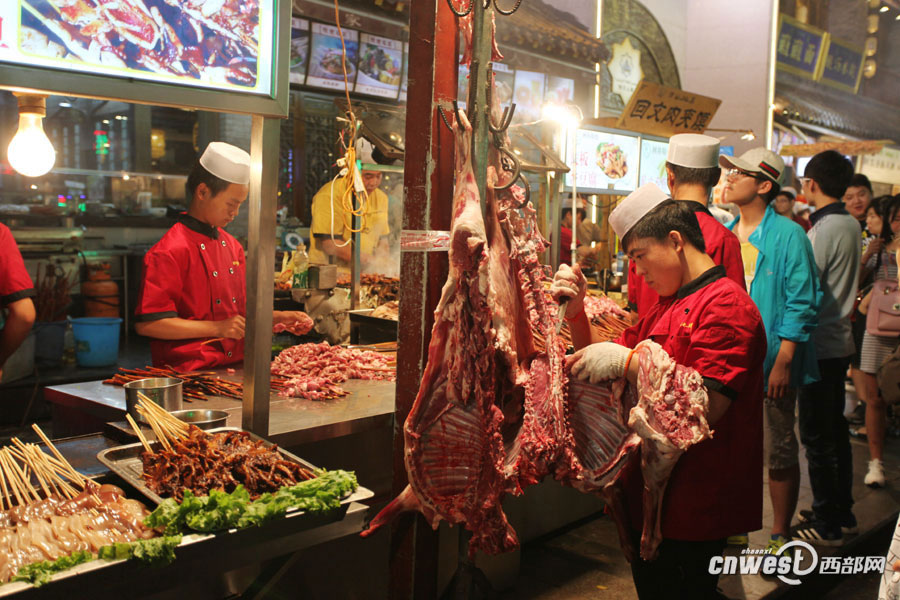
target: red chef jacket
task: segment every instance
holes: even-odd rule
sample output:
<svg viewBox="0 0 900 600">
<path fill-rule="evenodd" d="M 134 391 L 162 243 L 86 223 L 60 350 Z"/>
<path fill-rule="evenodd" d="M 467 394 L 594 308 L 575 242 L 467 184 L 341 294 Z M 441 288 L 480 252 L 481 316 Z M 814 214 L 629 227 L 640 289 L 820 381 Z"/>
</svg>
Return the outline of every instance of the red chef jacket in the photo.
<svg viewBox="0 0 900 600">
<path fill-rule="evenodd" d="M 146 255 L 144 261 L 144 276 L 136 314 L 138 321 L 149 321 L 173 317 L 194 320 L 223 320 L 235 315 L 245 315 L 246 289 L 245 261 L 243 249 L 234 237 L 223 230 L 201 222 L 183 213 L 178 221 Z M 207 338 L 179 340 L 151 340 L 153 366 L 170 366 L 184 372 L 238 362 L 243 359 L 243 340 L 228 339 L 201 345 Z"/>
<path fill-rule="evenodd" d="M 23 259 L 11 232 L 5 225 L 0 224 L 0 309 L 12 303 L 35 295 L 35 290 L 32 281 L 25 268 Z"/>
<path fill-rule="evenodd" d="M 702 376 L 707 389 L 716 391 L 731 399 L 729 408 L 714 426 L 712 438 L 691 447 L 682 455 L 674 468 L 664 495 L 661 520 L 663 538 L 691 541 L 717 540 L 738 533 L 760 529 L 763 500 L 763 364 L 767 347 L 764 327 L 759 311 L 747 293 L 726 276 L 723 266 L 716 266 L 679 290 L 674 296 L 663 298 L 635 325 L 625 331 L 616 342 L 631 348 L 647 338 L 656 341 L 677 363 L 693 368 Z M 622 481 L 626 495 L 626 506 L 631 526 L 639 532 L 642 528 L 642 479 L 639 456 L 634 456 L 623 472 Z"/>
<path fill-rule="evenodd" d="M 572 256 L 571 255 L 571 247 L 573 232 L 573 230 L 561 225 L 560 232 L 560 264 L 564 264 L 571 265 Z"/>
<path fill-rule="evenodd" d="M 687 204 L 695 213 L 705 241 L 706 252 L 717 265 L 724 265 L 726 272 L 726 276 L 739 284 L 742 289 L 746 290 L 745 277 L 739 241 L 736 236 L 713 217 L 706 207 L 695 201 L 679 201 Z M 645 316 L 651 307 L 658 302 L 659 296 L 650 286 L 646 285 L 642 277 L 637 274 L 634 261 L 630 261 L 628 279 L 628 295 L 630 304 L 636 307 L 639 316 Z"/>
</svg>

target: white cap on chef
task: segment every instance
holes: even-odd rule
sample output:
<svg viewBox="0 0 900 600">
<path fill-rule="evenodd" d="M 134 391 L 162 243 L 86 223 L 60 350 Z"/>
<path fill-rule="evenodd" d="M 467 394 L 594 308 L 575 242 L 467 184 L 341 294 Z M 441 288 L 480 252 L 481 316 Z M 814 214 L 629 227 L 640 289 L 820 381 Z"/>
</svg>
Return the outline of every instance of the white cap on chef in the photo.
<svg viewBox="0 0 900 600">
<path fill-rule="evenodd" d="M 245 185 L 249 183 L 250 177 L 250 155 L 245 151 L 235 146 L 222 142 L 210 142 L 199 161 L 200 165 L 213 175 L 230 183 Z"/>
<path fill-rule="evenodd" d="M 669 199 L 669 196 L 653 183 L 646 183 L 630 194 L 610 213 L 609 222 L 616 234 L 620 240 L 646 215 L 662 202 Z"/>
<path fill-rule="evenodd" d="M 699 134 L 685 133 L 672 136 L 669 141 L 667 157 L 667 162 L 680 166 L 690 168 L 713 168 L 718 166 L 718 159 L 720 143 L 718 139 L 710 136 Z"/>
</svg>

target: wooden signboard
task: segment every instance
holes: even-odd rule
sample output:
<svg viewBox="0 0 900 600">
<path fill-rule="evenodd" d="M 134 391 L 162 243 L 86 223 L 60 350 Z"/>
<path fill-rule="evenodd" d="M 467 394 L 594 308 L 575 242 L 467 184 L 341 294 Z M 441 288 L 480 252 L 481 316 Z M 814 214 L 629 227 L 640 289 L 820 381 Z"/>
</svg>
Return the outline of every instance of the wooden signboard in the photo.
<svg viewBox="0 0 900 600">
<path fill-rule="evenodd" d="M 679 133 L 704 133 L 722 101 L 712 98 L 643 80 L 638 86 L 618 120 L 616 128 L 666 137 Z"/>
</svg>

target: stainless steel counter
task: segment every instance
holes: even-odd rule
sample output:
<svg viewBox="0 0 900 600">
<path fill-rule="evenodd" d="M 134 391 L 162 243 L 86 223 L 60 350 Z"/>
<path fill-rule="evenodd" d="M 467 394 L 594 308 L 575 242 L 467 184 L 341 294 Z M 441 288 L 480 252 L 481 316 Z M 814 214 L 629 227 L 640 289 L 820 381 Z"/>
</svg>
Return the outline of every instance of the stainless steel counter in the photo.
<svg viewBox="0 0 900 600">
<path fill-rule="evenodd" d="M 349 380 L 341 386 L 351 394 L 338 400 L 314 401 L 281 397 L 274 393 L 270 397 L 270 413 L 269 434 L 263 437 L 283 446 L 295 446 L 391 426 L 394 412 L 395 382 Z M 45 387 L 45 398 L 52 405 L 54 436 L 78 435 L 102 430 L 104 423 L 125 420 L 125 397 L 123 388 L 95 381 Z M 196 407 L 224 410 L 229 413 L 227 426 L 241 427 L 241 402 L 230 398 L 211 397 L 206 401 L 184 402 L 184 408 Z M 223 369 L 221 378 L 241 381 L 241 371 L 229 376 Z"/>
</svg>

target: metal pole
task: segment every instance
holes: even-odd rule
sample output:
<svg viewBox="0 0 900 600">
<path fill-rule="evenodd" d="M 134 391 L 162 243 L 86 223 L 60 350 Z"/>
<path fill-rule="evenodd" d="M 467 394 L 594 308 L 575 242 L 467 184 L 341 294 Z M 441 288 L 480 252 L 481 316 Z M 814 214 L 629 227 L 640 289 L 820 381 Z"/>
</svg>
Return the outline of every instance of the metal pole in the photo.
<svg viewBox="0 0 900 600">
<path fill-rule="evenodd" d="M 351 269 L 350 306 L 352 310 L 357 309 L 359 304 L 359 296 L 361 261 L 360 247 L 361 241 L 360 223 L 362 219 L 354 213 L 351 218 L 352 237 L 351 248 Z M 358 211 L 359 207 L 359 202 L 358 198 L 354 193 L 352 203 L 353 201 L 354 211 Z"/>
<path fill-rule="evenodd" d="M 249 252 L 247 263 L 247 303 L 242 415 L 242 427 L 261 436 L 268 436 L 269 422 L 271 340 L 273 309 L 273 290 L 272 275 L 274 271 L 276 199 L 278 175 L 280 120 L 253 115 L 251 131 L 251 172 L 249 200 L 248 236 Z"/>
<path fill-rule="evenodd" d="M 572 193 L 571 204 L 572 232 L 570 249 L 571 251 L 571 266 L 574 268 L 577 263 L 577 243 L 576 236 L 577 232 L 576 221 L 577 189 L 577 127 L 572 133 L 573 162 L 571 167 L 572 171 Z M 567 138 L 571 127 L 567 124 L 566 126 Z"/>
<path fill-rule="evenodd" d="M 492 72 L 491 60 L 492 56 L 492 6 L 489 2 L 487 7 L 479 0 L 474 0 L 473 18 L 472 57 L 470 72 L 470 85 L 468 103 L 468 115 L 473 128 L 472 155 L 473 169 L 479 193 L 482 214 L 485 214 L 486 190 L 486 180 L 490 138 L 489 123 L 490 108 L 487 101 Z"/>
</svg>

